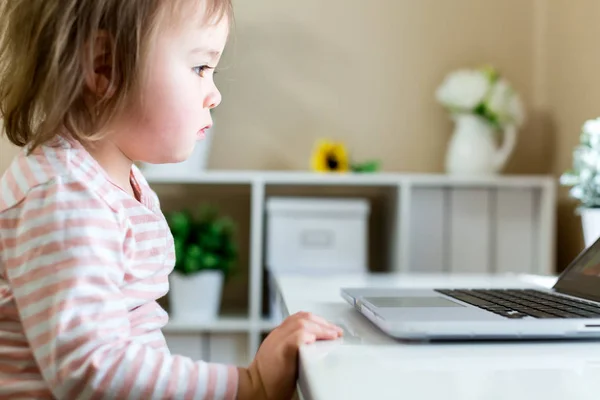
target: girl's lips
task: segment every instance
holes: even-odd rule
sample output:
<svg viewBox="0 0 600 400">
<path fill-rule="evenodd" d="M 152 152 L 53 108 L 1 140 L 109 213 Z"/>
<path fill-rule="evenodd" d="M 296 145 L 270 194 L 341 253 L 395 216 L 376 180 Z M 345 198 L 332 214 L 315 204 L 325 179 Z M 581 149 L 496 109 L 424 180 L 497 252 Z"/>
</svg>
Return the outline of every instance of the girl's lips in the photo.
<svg viewBox="0 0 600 400">
<path fill-rule="evenodd" d="M 197 135 L 198 139 L 204 139 L 206 137 L 206 133 L 210 128 L 210 126 L 207 126 L 198 131 Z"/>
</svg>

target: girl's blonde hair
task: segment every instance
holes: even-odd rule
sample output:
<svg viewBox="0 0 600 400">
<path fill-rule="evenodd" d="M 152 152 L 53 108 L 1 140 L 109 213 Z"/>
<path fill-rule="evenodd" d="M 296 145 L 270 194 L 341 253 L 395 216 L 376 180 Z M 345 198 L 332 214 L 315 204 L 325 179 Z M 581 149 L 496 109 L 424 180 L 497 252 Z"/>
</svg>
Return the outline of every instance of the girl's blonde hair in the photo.
<svg viewBox="0 0 600 400">
<path fill-rule="evenodd" d="M 205 23 L 219 21 L 225 17 L 232 18 L 231 0 L 0 0 L 0 116 L 4 118 L 4 126 L 9 140 L 17 146 L 31 145 L 30 150 L 49 142 L 64 128 L 77 139 L 83 142 L 94 141 L 106 123 L 126 105 L 145 75 L 142 67 L 158 29 L 168 23 L 174 26 L 184 18 L 190 18 L 190 6 L 204 6 Z M 112 71 L 107 94 L 94 100 L 92 105 L 86 99 L 86 76 L 93 76 L 96 37 L 104 33 L 109 39 Z"/>
</svg>

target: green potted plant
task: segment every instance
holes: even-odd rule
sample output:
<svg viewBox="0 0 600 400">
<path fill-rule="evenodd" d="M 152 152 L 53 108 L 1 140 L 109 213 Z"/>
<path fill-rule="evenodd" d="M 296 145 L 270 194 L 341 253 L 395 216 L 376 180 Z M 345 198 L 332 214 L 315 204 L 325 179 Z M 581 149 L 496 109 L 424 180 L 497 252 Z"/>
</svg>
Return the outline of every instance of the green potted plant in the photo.
<svg viewBox="0 0 600 400">
<path fill-rule="evenodd" d="M 238 258 L 238 250 L 235 239 L 236 228 L 234 223 L 228 216 L 220 216 L 216 206 L 206 205 L 201 207 L 196 215 L 187 210 L 167 213 L 166 217 L 173 237 L 176 256 L 176 261 L 174 269 L 170 276 L 170 287 L 169 296 L 171 312 L 176 318 L 191 318 L 196 321 L 218 319 L 223 283 L 231 275 Z"/>
<path fill-rule="evenodd" d="M 581 130 L 579 144 L 575 149 L 573 155 L 573 164 L 572 168 L 564 173 L 561 177 L 560 181 L 562 185 L 570 186 L 570 196 L 579 202 L 578 212 L 581 216 L 584 238 L 586 247 L 592 244 L 600 235 L 600 118 L 588 120 L 584 123 Z"/>
</svg>

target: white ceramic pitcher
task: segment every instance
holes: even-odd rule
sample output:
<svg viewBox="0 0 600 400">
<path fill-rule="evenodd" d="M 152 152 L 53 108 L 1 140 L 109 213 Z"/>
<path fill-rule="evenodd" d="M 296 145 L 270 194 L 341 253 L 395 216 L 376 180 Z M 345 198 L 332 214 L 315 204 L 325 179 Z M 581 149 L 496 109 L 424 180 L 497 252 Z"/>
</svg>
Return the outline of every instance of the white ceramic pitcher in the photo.
<svg viewBox="0 0 600 400">
<path fill-rule="evenodd" d="M 495 128 L 481 117 L 473 114 L 459 114 L 454 117 L 455 129 L 451 139 L 446 157 L 446 172 L 453 174 L 460 174 L 481 175 L 498 173 L 505 165 L 514 148 L 516 141 L 516 127 L 509 126 L 504 132 L 504 140 L 499 148 L 494 139 Z"/>
</svg>

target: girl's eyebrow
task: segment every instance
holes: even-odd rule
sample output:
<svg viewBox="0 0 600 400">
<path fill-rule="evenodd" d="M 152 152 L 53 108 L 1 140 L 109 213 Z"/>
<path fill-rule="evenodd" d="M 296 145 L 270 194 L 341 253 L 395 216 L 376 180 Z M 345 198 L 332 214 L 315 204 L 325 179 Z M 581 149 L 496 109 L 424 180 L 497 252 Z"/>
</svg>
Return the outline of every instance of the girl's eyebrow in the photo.
<svg viewBox="0 0 600 400">
<path fill-rule="evenodd" d="M 218 50 L 207 48 L 198 47 L 191 50 L 190 53 L 195 54 L 206 54 L 210 56 L 215 59 L 219 57 L 221 53 Z"/>
</svg>

